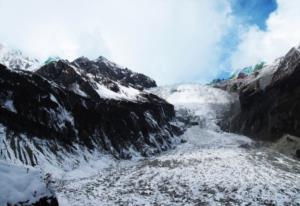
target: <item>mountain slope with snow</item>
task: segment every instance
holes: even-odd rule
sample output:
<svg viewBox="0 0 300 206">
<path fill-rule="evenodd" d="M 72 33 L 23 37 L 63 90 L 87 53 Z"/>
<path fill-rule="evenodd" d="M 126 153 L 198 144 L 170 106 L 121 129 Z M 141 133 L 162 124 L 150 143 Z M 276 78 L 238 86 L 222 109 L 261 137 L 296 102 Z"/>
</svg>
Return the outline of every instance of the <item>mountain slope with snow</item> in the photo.
<svg viewBox="0 0 300 206">
<path fill-rule="evenodd" d="M 96 100 L 107 99 L 123 100 L 132 101 L 147 101 L 146 97 L 148 94 L 136 88 L 144 89 L 141 85 L 134 85 L 128 82 L 120 81 L 112 75 L 103 75 L 103 68 L 99 68 L 93 65 L 94 60 L 93 62 L 85 58 L 86 64 L 90 64 L 92 65 L 82 67 L 78 64 L 79 59 L 75 60 L 76 63 L 65 60 L 60 60 L 51 62 L 43 66 L 35 72 L 37 74 L 62 86 L 66 89 L 84 97 L 89 98 Z M 106 68 L 106 72 L 111 71 L 109 72 L 113 73 L 122 69 L 115 68 Z"/>
<path fill-rule="evenodd" d="M 7 154 L 7 158 L 13 159 L 14 156 L 23 150 L 29 155 L 29 159 L 21 161 L 27 164 L 38 164 L 35 160 L 40 153 L 32 151 L 41 151 L 47 147 L 53 155 L 57 152 L 57 148 L 62 147 L 67 151 L 74 151 L 74 145 L 79 145 L 87 150 L 103 151 L 108 152 L 118 158 L 129 158 L 136 153 L 142 156 L 147 156 L 164 151 L 172 146 L 176 131 L 176 127 L 170 123 L 174 117 L 174 110 L 173 106 L 162 99 L 150 93 L 143 93 L 143 99 L 140 101 L 130 101 L 127 99 L 104 98 L 100 96 L 96 98 L 79 95 L 34 73 L 8 70 L 4 66 L 0 66 L 0 123 L 4 125 L 10 132 L 6 133 L 5 138 L 10 142 L 25 142 L 23 148 L 19 143 L 15 146 L 12 154 Z M 26 145 L 32 145 L 25 141 L 26 139 L 34 142 L 34 148 L 29 149 L 24 147 Z M 72 70 L 64 70 L 69 74 Z M 47 144 L 40 145 L 43 141 Z"/>
<path fill-rule="evenodd" d="M 143 74 L 134 72 L 130 70 L 127 68 L 120 66 L 115 63 L 110 61 L 104 57 L 102 56 L 101 56 L 94 60 L 89 60 L 88 58 L 84 57 L 80 57 L 76 59 L 72 62 L 73 65 L 79 68 L 80 68 L 87 73 L 98 76 L 100 76 L 103 78 L 109 79 L 113 81 L 118 82 L 123 85 L 125 85 L 141 90 L 145 88 L 149 88 L 157 86 L 155 81 L 149 77 Z"/>
<path fill-rule="evenodd" d="M 150 158 L 129 161 L 125 160 L 117 161 L 105 168 L 89 168 L 89 175 L 83 177 L 79 172 L 61 179 L 62 184 L 57 184 L 58 198 L 63 205 L 153 205 L 241 205 L 300 205 L 300 168 L 298 162 L 283 155 L 267 147 L 260 146 L 247 137 L 221 131 L 217 124 L 217 118 L 223 115 L 230 107 L 235 98 L 225 91 L 199 85 L 176 85 L 178 86 L 160 87 L 151 91 L 160 95 L 175 105 L 177 116 L 181 118 L 183 110 L 188 111 L 183 119 L 192 118 L 195 124 L 188 124 L 185 132 L 181 137 L 185 142 L 174 149 Z M 187 122 L 182 120 L 183 125 Z"/>
<path fill-rule="evenodd" d="M 0 64 L 2 64 L 6 66 L 11 69 L 18 69 L 32 71 L 36 69 L 40 66 L 40 64 L 38 60 L 24 55 L 20 50 L 17 50 L 11 49 L 0 44 Z"/>
<path fill-rule="evenodd" d="M 249 78 L 225 83 L 225 89 L 238 91 L 239 95 L 207 86 L 194 84 L 157 87 L 155 81 L 144 75 L 133 72 L 101 57 L 93 61 L 83 57 L 71 62 L 57 58 L 51 59 L 40 68 L 33 72 L 10 68 L 0 64 L 0 180 L 0 190 L 5 196 L 0 198 L 0 203 L 27 201 L 29 205 L 41 197 L 50 197 L 55 191 L 60 205 L 228 205 L 300 205 L 300 169 L 298 161 L 282 154 L 272 149 L 283 146 L 278 144 L 271 147 L 266 143 L 262 144 L 247 137 L 222 131 L 223 126 L 236 127 L 235 131 L 253 134 L 263 127 L 276 126 L 274 131 L 279 133 L 283 131 L 298 132 L 298 99 L 299 61 L 300 57 L 298 49 L 293 49 L 275 65 L 266 67 L 257 74 L 252 74 Z M 54 179 L 53 191 L 48 190 L 42 178 L 45 173 L 51 173 Z M 270 117 L 279 117 L 275 121 L 261 121 Z M 238 114 L 232 122 L 228 121 L 233 113 Z M 18 188 L 24 188 L 24 194 L 19 194 Z M 28 182 L 37 183 L 25 188 Z M 284 143 L 289 142 L 291 138 L 287 136 Z M 240 105 L 242 113 L 238 113 Z"/>
<path fill-rule="evenodd" d="M 258 73 L 254 73 L 243 79 L 235 80 L 230 80 L 223 83 L 224 89 L 236 88 L 239 96 L 241 110 L 232 120 L 228 131 L 238 132 L 257 139 L 273 141 L 277 140 L 285 135 L 290 134 L 290 135 L 300 137 L 300 85 L 300 52 L 299 47 L 294 47 L 284 56 L 275 61 L 274 63 L 263 68 Z M 297 150 L 292 152 L 296 155 Z"/>
</svg>

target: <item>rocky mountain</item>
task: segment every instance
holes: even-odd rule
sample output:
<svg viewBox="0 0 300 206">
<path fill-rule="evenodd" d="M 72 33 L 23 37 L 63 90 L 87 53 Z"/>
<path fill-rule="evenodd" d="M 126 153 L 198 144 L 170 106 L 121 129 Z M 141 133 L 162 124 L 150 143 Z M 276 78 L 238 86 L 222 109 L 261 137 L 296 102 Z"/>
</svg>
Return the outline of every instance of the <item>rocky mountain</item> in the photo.
<svg viewBox="0 0 300 206">
<path fill-rule="evenodd" d="M 238 132 L 261 140 L 276 140 L 287 134 L 300 137 L 300 67 L 300 51 L 299 47 L 294 47 L 284 56 L 276 60 L 273 64 L 264 66 L 261 70 L 253 73 L 246 77 L 219 82 L 215 86 L 232 92 L 236 92 L 239 94 L 240 106 L 240 111 L 236 113 L 228 125 L 227 125 L 230 131 Z"/>
<path fill-rule="evenodd" d="M 108 60 L 105 57 L 101 56 L 95 60 L 90 60 L 84 57 L 81 57 L 76 59 L 71 63 L 74 65 L 78 67 L 83 69 L 86 73 L 88 73 L 106 78 L 111 80 L 120 82 L 121 84 L 125 84 L 132 87 L 139 89 L 155 87 L 157 86 L 155 81 L 152 79 L 142 74 L 134 72 L 128 69 L 118 65 Z"/>
<path fill-rule="evenodd" d="M 1 44 L 0 45 L 0 64 L 2 64 L 6 66 L 11 69 L 19 69 L 32 71 L 38 68 L 40 64 L 38 60 L 24 55 L 20 50 L 11 49 Z"/>
<path fill-rule="evenodd" d="M 119 158 L 130 158 L 133 151 L 145 156 L 166 150 L 172 146 L 172 138 L 177 130 L 171 123 L 175 113 L 173 105 L 150 93 L 143 92 L 130 87 L 126 87 L 108 79 L 103 80 L 99 75 L 94 76 L 89 73 L 83 74 L 82 70 L 65 61 L 59 61 L 45 66 L 34 73 L 22 71 L 11 71 L 1 64 L 0 69 L 0 123 L 6 127 L 5 136 L 5 141 L 12 143 L 12 141 L 29 141 L 34 142 L 32 149 L 20 144 L 15 145 L 11 148 L 15 152 L 9 153 L 10 149 L 6 148 L 6 158 L 17 157 L 27 164 L 39 164 L 35 151 L 40 149 L 39 141 L 44 140 L 54 147 L 60 146 L 65 149 L 71 151 L 75 144 L 93 150 L 102 150 L 110 153 Z M 22 151 L 27 153 L 23 159 Z M 109 88 L 110 84 L 115 87 Z"/>
<path fill-rule="evenodd" d="M 248 75 L 239 75 L 234 79 L 215 82 L 213 86 L 224 89 L 217 89 L 207 85 L 188 84 L 151 88 L 157 85 L 155 81 L 144 75 L 136 73 L 115 64 L 102 57 L 92 61 L 82 56 L 72 62 L 55 57 L 48 59 L 38 70 L 30 71 L 9 68 L 0 64 L 0 195 L 0 205 L 97 205 L 101 204 L 108 205 L 180 205 L 185 204 L 224 205 L 296 205 L 300 202 L 299 189 L 299 165 L 297 161 L 278 152 L 289 148 L 288 155 L 294 156 L 299 144 L 293 144 L 298 139 L 299 101 L 299 49 L 295 48 L 273 65 L 264 65 Z M 223 131 L 225 129 L 237 133 L 242 133 L 261 140 L 275 140 L 284 134 L 284 139 L 269 147 L 252 140 L 248 137 Z"/>
<path fill-rule="evenodd" d="M 94 61 L 93 61 L 81 57 L 72 62 L 65 60 L 54 61 L 46 64 L 36 71 L 35 73 L 42 76 L 79 95 L 97 100 L 104 99 L 110 99 L 134 101 L 141 101 L 146 100 L 147 93 L 140 91 L 146 88 L 152 87 L 156 85 L 155 81 L 144 75 L 132 72 L 132 71 L 114 66 L 114 64 L 104 64 L 101 57 Z"/>
</svg>

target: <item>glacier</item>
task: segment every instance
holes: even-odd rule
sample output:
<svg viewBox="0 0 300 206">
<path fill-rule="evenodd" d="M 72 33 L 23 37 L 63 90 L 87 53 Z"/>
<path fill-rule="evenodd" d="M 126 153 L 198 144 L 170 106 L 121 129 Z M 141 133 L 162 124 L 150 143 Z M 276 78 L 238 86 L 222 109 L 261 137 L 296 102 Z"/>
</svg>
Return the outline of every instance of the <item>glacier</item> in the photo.
<svg viewBox="0 0 300 206">
<path fill-rule="evenodd" d="M 222 205 L 300 205 L 300 166 L 295 154 L 299 143 L 296 132 L 289 128 L 290 134 L 286 134 L 277 142 L 269 142 L 250 139 L 251 134 L 240 132 L 250 137 L 223 131 L 239 132 L 245 125 L 245 119 L 234 123 L 234 117 L 249 111 L 258 112 L 270 110 L 272 106 L 286 104 L 285 93 L 292 107 L 286 106 L 286 110 L 275 110 L 289 115 L 297 113 L 292 103 L 298 97 L 288 90 L 288 84 L 292 89 L 296 89 L 300 56 L 299 48 L 293 48 L 283 57 L 244 78 L 225 80 L 208 85 L 192 84 L 182 84 L 158 87 L 153 79 L 118 65 L 101 56 L 93 61 L 81 56 L 72 62 L 60 59 L 56 59 L 41 66 L 38 60 L 24 56 L 21 51 L 9 49 L 0 44 L 0 63 L 4 64 L 0 78 L 2 87 L 0 103 L 1 118 L 0 131 L 0 205 L 17 204 L 64 205 Z M 41 130 L 40 136 L 30 135 L 26 128 L 19 132 L 18 127 L 33 119 L 42 124 L 46 123 L 49 130 Z M 273 97 L 267 97 L 262 101 L 257 101 L 257 95 L 267 95 L 269 90 L 281 82 L 284 86 L 275 91 Z M 97 124 L 101 129 L 83 136 L 79 136 L 80 131 L 85 131 L 92 124 Z M 70 143 L 66 146 L 58 137 L 64 138 L 69 137 L 68 128 L 72 128 Z M 255 117 L 249 126 L 250 130 L 259 126 Z M 80 137 L 90 137 L 90 144 L 82 144 Z M 250 102 L 248 96 L 256 103 L 254 108 L 244 106 Z M 74 103 L 79 104 L 81 109 L 74 113 Z M 150 130 L 143 139 L 143 134 L 145 125 Z M 261 124 L 264 128 L 277 121 L 272 121 Z M 61 136 L 47 134 L 55 129 Z M 107 135 L 102 129 L 113 128 Z M 289 122 L 281 122 L 280 126 L 287 127 Z M 50 117 L 44 122 L 41 121 L 46 114 Z M 259 103 L 267 106 L 260 110 Z M 233 125 L 237 126 L 235 130 L 228 129 Z M 5 117 L 15 117 L 13 122 Z M 20 99 L 24 93 L 29 97 Z M 8 125 L 18 126 L 16 130 Z M 47 88 L 43 93 L 39 88 Z M 35 103 L 35 109 L 29 106 Z M 92 115 L 95 122 L 90 122 Z M 31 89 L 26 91 L 28 84 Z"/>
<path fill-rule="evenodd" d="M 224 91 L 207 86 L 190 84 L 153 88 L 152 92 L 164 98 L 175 106 L 178 117 L 191 118 L 193 123 L 188 126 L 184 134 L 180 137 L 184 143 L 178 144 L 175 149 L 166 151 L 158 155 L 145 158 L 138 155 L 131 160 L 117 160 L 104 155 L 100 161 L 94 161 L 84 164 L 72 171 L 56 173 L 55 178 L 55 189 L 60 205 L 176 205 L 300 205 L 300 165 L 297 161 L 274 150 L 267 144 L 256 142 L 245 136 L 223 132 L 218 125 L 218 121 L 230 108 L 236 97 Z"/>
</svg>

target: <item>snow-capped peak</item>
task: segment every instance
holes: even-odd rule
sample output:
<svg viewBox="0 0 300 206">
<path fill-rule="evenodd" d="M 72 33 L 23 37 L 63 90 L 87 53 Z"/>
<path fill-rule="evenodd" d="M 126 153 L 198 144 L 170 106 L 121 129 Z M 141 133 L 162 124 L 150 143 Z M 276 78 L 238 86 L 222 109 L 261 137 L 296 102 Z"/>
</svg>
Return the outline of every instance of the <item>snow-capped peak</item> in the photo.
<svg viewBox="0 0 300 206">
<path fill-rule="evenodd" d="M 104 63 L 105 65 L 109 67 L 121 69 L 125 69 L 125 67 L 119 65 L 113 62 L 102 56 L 99 56 L 98 58 L 93 61 L 99 63 Z"/>
<path fill-rule="evenodd" d="M 2 44 L 0 44 L 0 64 L 4 64 L 6 66 L 11 69 L 17 69 L 33 71 L 33 70 L 37 69 L 40 65 L 39 61 L 37 59 L 26 56 L 19 50 L 9 48 Z"/>
</svg>

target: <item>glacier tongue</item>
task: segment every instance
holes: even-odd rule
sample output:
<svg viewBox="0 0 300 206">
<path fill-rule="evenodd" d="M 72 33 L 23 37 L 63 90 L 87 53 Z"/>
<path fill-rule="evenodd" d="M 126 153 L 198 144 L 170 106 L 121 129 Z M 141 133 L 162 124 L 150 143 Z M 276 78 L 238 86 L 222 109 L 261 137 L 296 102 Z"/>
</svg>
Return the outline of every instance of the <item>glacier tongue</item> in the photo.
<svg viewBox="0 0 300 206">
<path fill-rule="evenodd" d="M 171 103 L 175 104 L 179 117 L 183 114 L 195 120 L 195 124 L 190 124 L 182 137 L 186 142 L 180 145 L 176 149 L 168 151 L 158 156 L 145 159 L 133 160 L 111 160 L 111 164 L 106 167 L 96 163 L 91 167 L 85 167 L 81 170 L 74 171 L 66 174 L 58 179 L 56 188 L 61 205 L 300 205 L 300 167 L 298 162 L 263 146 L 258 146 L 251 140 L 244 136 L 222 132 L 217 125 L 218 119 L 229 109 L 231 104 L 235 99 L 226 92 L 200 85 L 183 85 L 171 87 L 161 87 L 151 91 L 165 98 Z"/>
<path fill-rule="evenodd" d="M 185 116 L 187 115 L 194 119 L 195 123 L 197 123 L 203 128 L 214 130 L 219 130 L 218 121 L 223 118 L 224 114 L 230 110 L 233 104 L 237 99 L 236 97 L 223 90 L 213 88 L 209 86 L 201 85 L 185 84 L 187 85 L 168 86 L 155 88 L 150 91 L 161 97 L 165 99 L 169 102 L 174 105 L 178 116 Z"/>
</svg>

